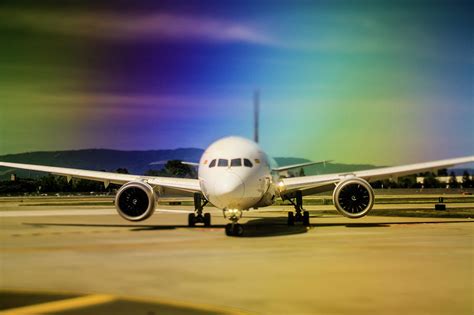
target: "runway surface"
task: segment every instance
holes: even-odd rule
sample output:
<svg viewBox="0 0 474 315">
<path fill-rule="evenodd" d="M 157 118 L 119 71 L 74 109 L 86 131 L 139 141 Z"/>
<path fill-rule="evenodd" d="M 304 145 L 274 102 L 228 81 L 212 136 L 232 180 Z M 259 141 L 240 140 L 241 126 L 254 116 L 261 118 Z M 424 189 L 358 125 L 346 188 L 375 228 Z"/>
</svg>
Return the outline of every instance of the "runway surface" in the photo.
<svg viewBox="0 0 474 315">
<path fill-rule="evenodd" d="M 160 206 L 161 210 L 148 220 L 138 224 L 125 221 L 115 214 L 113 206 L 36 205 L 22 206 L 18 201 L 0 202 L 1 282 L 0 309 L 40 305 L 63 300 L 52 313 L 59 314 L 93 314 L 132 309 L 135 314 L 193 314 L 197 313 L 292 314 L 472 314 L 474 290 L 473 258 L 474 220 L 370 216 L 356 220 L 321 213 L 329 206 L 309 206 L 312 227 L 286 226 L 285 205 L 244 213 L 245 237 L 226 237 L 223 230 L 225 222 L 219 210 L 211 208 L 213 227 L 186 227 L 188 206 Z M 79 307 L 61 309 L 61 305 L 74 305 L 78 302 Z M 378 204 L 378 208 L 398 206 Z M 411 205 L 400 205 L 401 210 Z"/>
</svg>

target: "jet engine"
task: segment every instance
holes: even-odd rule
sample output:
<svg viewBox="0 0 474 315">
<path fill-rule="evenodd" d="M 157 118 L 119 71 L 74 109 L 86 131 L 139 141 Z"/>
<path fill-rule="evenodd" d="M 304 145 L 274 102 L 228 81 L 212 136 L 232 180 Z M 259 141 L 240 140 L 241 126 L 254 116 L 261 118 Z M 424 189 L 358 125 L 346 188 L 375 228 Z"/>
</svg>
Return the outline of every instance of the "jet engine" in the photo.
<svg viewBox="0 0 474 315">
<path fill-rule="evenodd" d="M 360 178 L 354 177 L 341 181 L 334 190 L 333 195 L 333 201 L 336 208 L 342 215 L 351 218 L 359 218 L 367 214 L 372 208 L 374 201 L 374 195 L 373 190 L 369 183 L 365 180 Z"/>
<path fill-rule="evenodd" d="M 144 182 L 140 182 L 130 182 L 123 185 L 118 191 L 115 197 L 115 206 L 120 216 L 130 221 L 141 221 L 150 217 L 155 212 L 155 203 L 156 197 L 153 188 L 148 184 Z"/>
</svg>

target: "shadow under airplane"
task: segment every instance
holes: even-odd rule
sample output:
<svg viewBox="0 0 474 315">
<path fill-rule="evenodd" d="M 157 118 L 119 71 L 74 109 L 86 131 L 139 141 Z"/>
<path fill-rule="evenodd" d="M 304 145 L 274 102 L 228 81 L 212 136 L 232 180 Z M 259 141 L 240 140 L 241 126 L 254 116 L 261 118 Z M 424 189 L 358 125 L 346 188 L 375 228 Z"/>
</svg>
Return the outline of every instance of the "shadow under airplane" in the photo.
<svg viewBox="0 0 474 315">
<path fill-rule="evenodd" d="M 406 221 L 384 222 L 383 221 L 371 223 L 358 222 L 354 223 L 316 223 L 312 224 L 308 227 L 301 225 L 288 226 L 286 222 L 287 217 L 275 217 L 273 218 L 258 218 L 247 222 L 244 226 L 244 233 L 241 237 L 265 237 L 289 235 L 305 233 L 310 229 L 315 228 L 345 226 L 346 228 L 389 227 L 393 225 L 407 225 L 430 224 L 470 223 L 474 223 L 474 221 L 458 220 L 430 221 Z M 225 228 L 224 224 L 213 225 L 210 227 L 204 227 L 200 226 L 190 227 L 187 225 L 143 225 L 121 224 L 93 224 L 71 223 L 22 223 L 26 225 L 37 227 L 59 226 L 70 227 L 91 227 L 114 228 L 126 228 L 133 232 L 146 231 L 170 230 L 183 228 L 190 229 L 188 228 L 198 229 Z"/>
</svg>

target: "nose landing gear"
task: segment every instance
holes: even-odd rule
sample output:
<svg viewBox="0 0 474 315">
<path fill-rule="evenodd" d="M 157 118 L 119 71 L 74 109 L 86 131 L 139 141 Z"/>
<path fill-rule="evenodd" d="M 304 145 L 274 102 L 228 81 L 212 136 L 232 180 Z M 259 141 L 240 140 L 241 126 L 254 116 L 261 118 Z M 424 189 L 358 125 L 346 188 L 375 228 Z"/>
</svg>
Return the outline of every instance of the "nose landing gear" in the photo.
<svg viewBox="0 0 474 315">
<path fill-rule="evenodd" d="M 304 210 L 303 207 L 302 195 L 301 191 L 297 191 L 296 194 L 295 201 L 289 198 L 287 199 L 295 208 L 295 213 L 293 212 L 288 212 L 288 224 L 289 226 L 293 226 L 296 222 L 301 222 L 305 226 L 309 226 L 310 224 L 309 212 Z"/>
<path fill-rule="evenodd" d="M 238 221 L 242 216 L 242 210 L 236 209 L 229 209 L 225 208 L 227 209 L 223 209 L 223 213 L 224 217 L 225 218 L 231 221 L 232 223 L 227 224 L 225 228 L 225 232 L 227 236 L 241 236 L 244 234 L 244 230 L 243 226 L 237 223 Z"/>
<path fill-rule="evenodd" d="M 207 205 L 208 201 L 204 199 L 204 203 L 202 203 L 203 199 L 201 194 L 195 192 L 194 197 L 194 202 L 195 212 L 188 215 L 188 226 L 192 227 L 196 225 L 196 223 L 202 223 L 207 227 L 211 226 L 211 214 L 209 213 L 204 213 L 203 215 L 203 209 L 205 205 Z"/>
<path fill-rule="evenodd" d="M 244 230 L 243 226 L 237 223 L 228 223 L 225 228 L 225 232 L 227 236 L 241 236 L 244 234 Z"/>
</svg>

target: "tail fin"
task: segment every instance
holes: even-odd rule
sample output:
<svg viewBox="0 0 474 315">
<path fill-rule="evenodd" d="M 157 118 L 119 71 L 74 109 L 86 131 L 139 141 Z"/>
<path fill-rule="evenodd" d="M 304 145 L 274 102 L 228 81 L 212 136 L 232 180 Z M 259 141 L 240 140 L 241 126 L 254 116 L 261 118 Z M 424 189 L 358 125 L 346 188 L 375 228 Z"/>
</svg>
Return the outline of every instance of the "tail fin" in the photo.
<svg viewBox="0 0 474 315">
<path fill-rule="evenodd" d="M 255 90 L 254 95 L 254 140 L 257 144 L 259 141 L 259 106 L 259 91 L 257 90 Z"/>
</svg>

